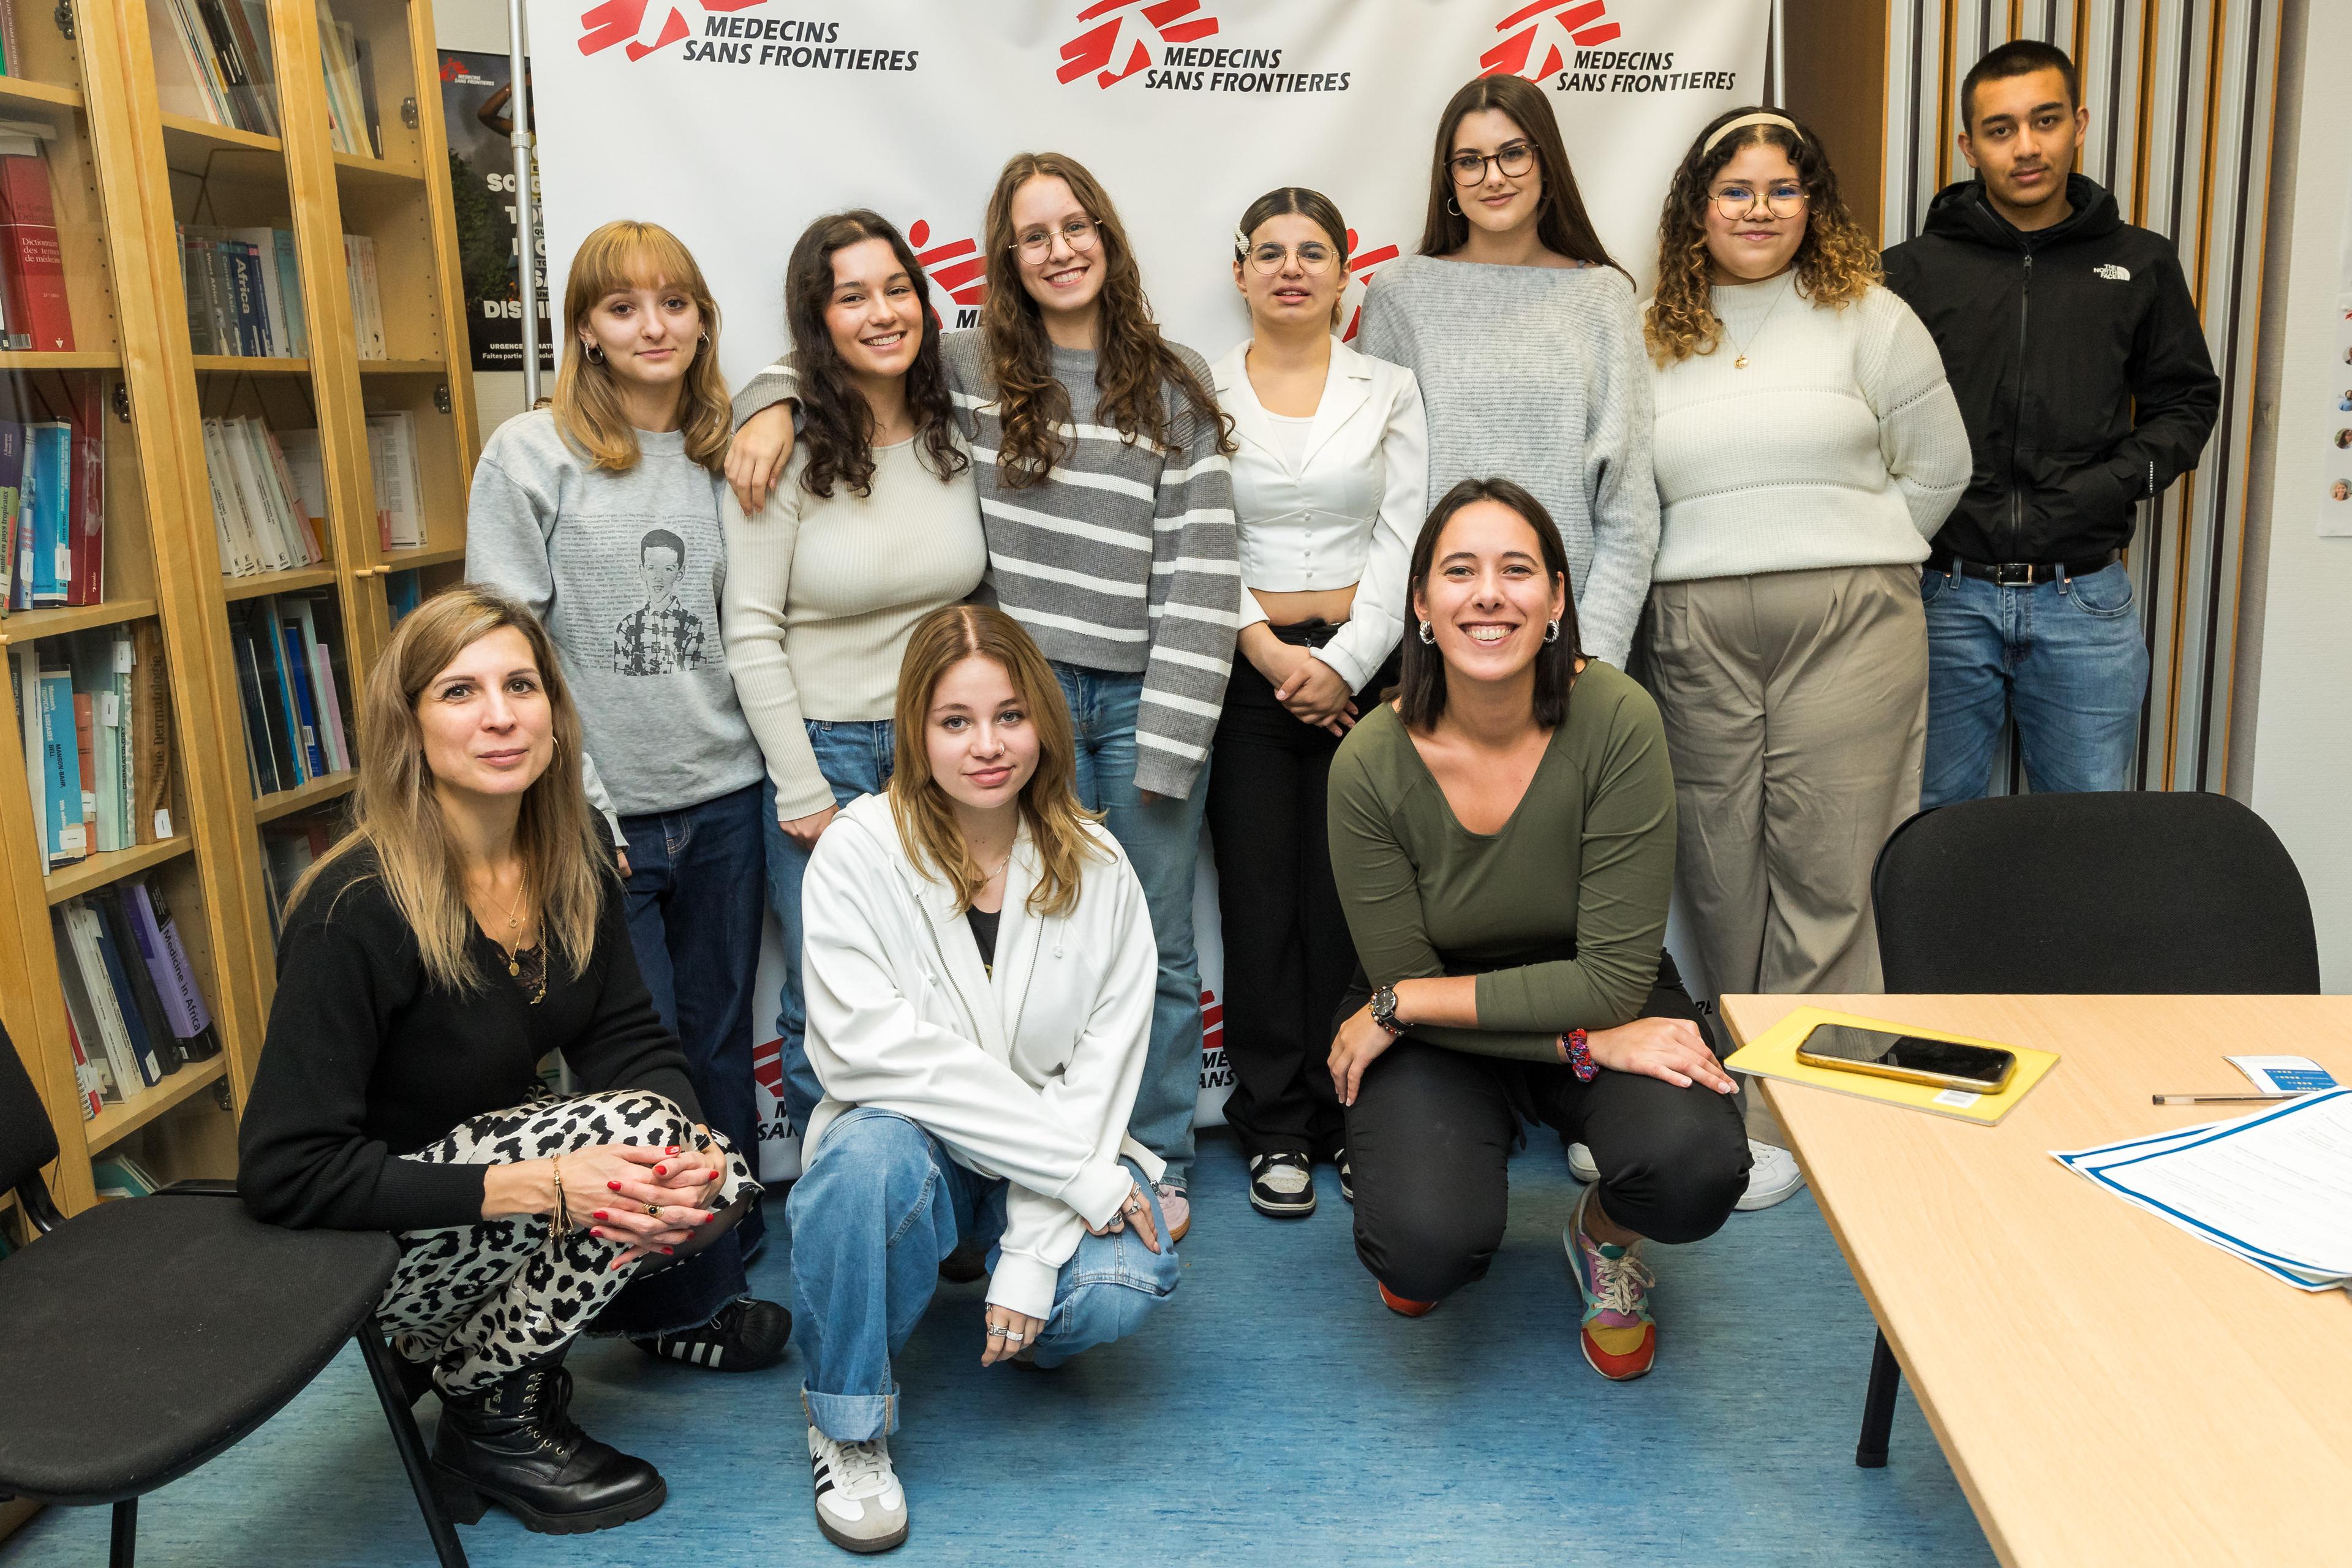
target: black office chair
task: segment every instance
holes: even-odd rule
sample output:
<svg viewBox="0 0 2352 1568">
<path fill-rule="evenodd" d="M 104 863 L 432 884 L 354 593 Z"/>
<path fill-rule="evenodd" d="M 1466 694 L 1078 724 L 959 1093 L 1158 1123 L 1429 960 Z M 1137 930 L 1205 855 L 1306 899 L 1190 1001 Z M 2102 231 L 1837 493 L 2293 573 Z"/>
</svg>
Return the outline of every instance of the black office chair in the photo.
<svg viewBox="0 0 2352 1568">
<path fill-rule="evenodd" d="M 2321 979 L 2312 913 L 2301 875 L 2274 833 L 2252 810 L 2223 795 L 2197 793 L 2126 792 L 1993 797 L 1918 814 L 1895 830 L 1876 858 L 1872 885 L 1885 986 L 1887 993 L 2082 994 L 2317 994 Z M 1882 1331 L 1875 1343 L 1856 1465 L 1883 1468 L 1901 1371 Z"/>
<path fill-rule="evenodd" d="M 467 1560 L 436 1493 L 397 1358 L 375 1330 L 372 1310 L 393 1275 L 398 1250 L 387 1233 L 283 1229 L 254 1221 L 225 1184 L 183 1184 L 194 1189 L 104 1204 L 68 1221 L 57 1212 L 39 1172 L 59 1151 L 43 1106 L 3 1026 L 0 1030 L 0 1188 L 13 1189 L 39 1238 L 0 1263 L 0 1385 L 21 1417 L 0 1426 L 0 1495 L 60 1505 L 112 1504 L 110 1568 L 132 1568 L 139 1498 L 209 1461 L 272 1417 L 325 1367 L 347 1340 L 359 1343 L 443 1568 L 465 1568 Z"/>
</svg>

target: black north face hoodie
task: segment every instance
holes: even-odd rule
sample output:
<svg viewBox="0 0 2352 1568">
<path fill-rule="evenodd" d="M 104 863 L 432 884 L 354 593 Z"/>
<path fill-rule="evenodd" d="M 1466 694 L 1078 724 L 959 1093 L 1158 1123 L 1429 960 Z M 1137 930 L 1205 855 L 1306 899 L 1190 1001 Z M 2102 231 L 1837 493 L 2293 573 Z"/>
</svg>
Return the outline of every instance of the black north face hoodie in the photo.
<svg viewBox="0 0 2352 1568">
<path fill-rule="evenodd" d="M 2194 464 L 2216 421 L 2220 386 L 2176 251 L 2161 235 L 2121 222 L 2113 196 L 2092 179 L 2073 174 L 2065 194 L 2074 211 L 2058 225 L 2032 233 L 2020 232 L 1991 207 L 1980 181 L 1952 184 L 1934 198 L 1922 236 L 1885 251 L 1886 284 L 1917 313 L 1936 339 L 1970 437 L 1974 467 L 1969 489 L 1933 542 L 1937 548 L 1979 563 L 2053 563 L 2089 558 L 2129 543 L 2138 501 L 2153 498 Z"/>
</svg>

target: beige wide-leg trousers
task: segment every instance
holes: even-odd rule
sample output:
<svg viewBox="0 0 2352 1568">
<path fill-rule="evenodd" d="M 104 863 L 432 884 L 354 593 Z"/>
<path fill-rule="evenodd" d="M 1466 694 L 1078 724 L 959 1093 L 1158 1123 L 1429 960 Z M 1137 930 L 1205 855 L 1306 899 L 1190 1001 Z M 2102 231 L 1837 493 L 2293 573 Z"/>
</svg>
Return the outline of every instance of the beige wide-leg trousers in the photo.
<svg viewBox="0 0 2352 1568">
<path fill-rule="evenodd" d="M 1717 994 L 1874 992 L 1882 986 L 1868 886 L 1875 856 L 1890 833 L 1918 808 L 1927 694 L 1927 644 L 1915 565 L 1810 570 L 1660 584 L 1651 589 L 1645 649 L 1649 686 L 1660 707 L 1677 791 L 1677 885 L 1690 914 L 1708 981 Z"/>
</svg>

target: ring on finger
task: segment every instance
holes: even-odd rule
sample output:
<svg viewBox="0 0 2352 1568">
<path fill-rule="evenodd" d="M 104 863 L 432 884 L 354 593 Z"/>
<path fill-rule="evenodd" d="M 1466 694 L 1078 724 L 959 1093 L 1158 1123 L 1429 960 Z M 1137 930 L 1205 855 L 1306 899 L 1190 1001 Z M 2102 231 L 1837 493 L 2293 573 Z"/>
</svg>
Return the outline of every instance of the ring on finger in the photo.
<svg viewBox="0 0 2352 1568">
<path fill-rule="evenodd" d="M 646 1207 L 646 1213 L 651 1217 L 659 1217 L 662 1212 L 659 1205 L 648 1204 Z"/>
</svg>

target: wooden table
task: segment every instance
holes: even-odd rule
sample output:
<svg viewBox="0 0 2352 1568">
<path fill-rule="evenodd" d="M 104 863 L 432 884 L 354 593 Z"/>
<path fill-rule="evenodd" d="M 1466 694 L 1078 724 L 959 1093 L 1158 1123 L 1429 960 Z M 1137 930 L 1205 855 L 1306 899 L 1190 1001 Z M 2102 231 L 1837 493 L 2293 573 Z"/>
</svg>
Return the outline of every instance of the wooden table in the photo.
<svg viewBox="0 0 2352 1568">
<path fill-rule="evenodd" d="M 2152 1093 L 2247 1091 L 2224 1053 L 2307 1055 L 2352 1084 L 2352 996 L 1726 996 L 1722 1008 L 1736 1039 L 1753 1040 L 1796 1006 L 1809 1004 L 2053 1050 L 2063 1059 L 2000 1126 L 1990 1129 L 1793 1084 L 1762 1081 L 1830 1226 L 1994 1549 L 2004 1563 L 2083 1568 L 2095 1564 L 2352 1564 L 2352 1295 L 2301 1292 L 2094 1185 L 2049 1154 L 2251 1111 L 2259 1106 L 2154 1107 Z M 1858 1426 L 1870 1357 L 1859 1342 L 1850 1361 Z"/>
</svg>

